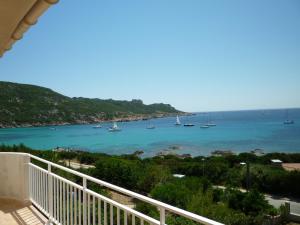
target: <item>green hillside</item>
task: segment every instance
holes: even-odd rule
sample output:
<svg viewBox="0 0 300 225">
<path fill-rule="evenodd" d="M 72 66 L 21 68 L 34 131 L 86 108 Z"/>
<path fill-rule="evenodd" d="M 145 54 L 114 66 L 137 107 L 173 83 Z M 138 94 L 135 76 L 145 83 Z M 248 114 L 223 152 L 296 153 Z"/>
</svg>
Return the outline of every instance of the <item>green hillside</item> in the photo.
<svg viewBox="0 0 300 225">
<path fill-rule="evenodd" d="M 140 119 L 150 117 L 160 117 L 176 113 L 180 112 L 168 104 L 157 104 L 145 105 L 141 100 L 123 101 L 82 98 L 72 98 L 62 95 L 47 88 L 32 85 L 12 83 L 10 82 L 0 82 L 0 127 L 7 127 L 55 124 L 63 124 L 68 123 L 73 124 L 90 123 L 114 119 L 131 120 Z"/>
</svg>

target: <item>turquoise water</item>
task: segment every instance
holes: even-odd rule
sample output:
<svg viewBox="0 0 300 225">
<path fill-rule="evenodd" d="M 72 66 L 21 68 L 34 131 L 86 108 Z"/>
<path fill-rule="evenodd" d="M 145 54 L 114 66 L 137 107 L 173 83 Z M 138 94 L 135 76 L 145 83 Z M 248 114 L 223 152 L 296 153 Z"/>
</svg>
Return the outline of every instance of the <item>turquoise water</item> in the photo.
<svg viewBox="0 0 300 225">
<path fill-rule="evenodd" d="M 285 152 L 300 152 L 300 109 L 291 109 L 289 112 L 289 118 L 294 120 L 296 124 L 290 125 L 284 125 L 283 122 L 286 118 L 286 114 L 284 110 L 267 110 L 224 112 L 215 112 L 207 114 L 203 113 L 199 113 L 193 116 L 181 117 L 181 122 L 195 123 L 195 127 L 174 126 L 175 121 L 174 117 L 131 122 L 117 123 L 123 130 L 120 132 L 108 132 L 107 129 L 112 123 L 103 123 L 102 129 L 92 129 L 93 125 L 80 125 L 58 126 L 55 131 L 49 127 L 22 128 L 0 129 L 0 143 L 12 145 L 22 143 L 30 147 L 37 149 L 51 149 L 58 146 L 63 147 L 68 147 L 95 152 L 102 152 L 110 154 L 123 154 L 132 153 L 137 150 L 142 150 L 145 152 L 144 156 L 152 156 L 161 151 L 166 150 L 170 150 L 172 146 L 176 146 L 175 152 L 179 154 L 188 153 L 194 155 L 207 155 L 214 150 L 231 150 L 236 152 L 249 151 L 258 148 L 262 149 L 266 152 L 280 151 Z M 200 124 L 206 122 L 210 117 L 218 126 L 207 129 L 201 129 Z M 151 124 L 156 125 L 156 129 L 145 129 Z"/>
</svg>

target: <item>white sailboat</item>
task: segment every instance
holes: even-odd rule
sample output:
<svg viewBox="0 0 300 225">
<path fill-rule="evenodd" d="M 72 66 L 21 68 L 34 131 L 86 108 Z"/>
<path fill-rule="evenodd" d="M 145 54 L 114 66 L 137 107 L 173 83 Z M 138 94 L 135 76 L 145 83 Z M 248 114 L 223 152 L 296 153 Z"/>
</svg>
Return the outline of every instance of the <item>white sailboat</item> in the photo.
<svg viewBox="0 0 300 225">
<path fill-rule="evenodd" d="M 294 124 L 294 120 L 290 120 L 289 117 L 289 113 L 287 109 L 286 112 L 286 120 L 284 122 L 285 126 L 286 125 Z"/>
<path fill-rule="evenodd" d="M 121 131 L 122 130 L 118 127 L 116 122 L 114 122 L 112 128 L 111 126 L 108 130 L 111 132 Z"/>
<path fill-rule="evenodd" d="M 216 126 L 216 124 L 210 121 L 210 123 L 209 121 L 206 125 L 210 127 Z"/>
<path fill-rule="evenodd" d="M 209 119 L 205 125 L 205 126 L 212 127 L 216 126 L 215 122 L 214 124 L 213 121 L 211 119 L 211 114 L 209 114 Z"/>
<path fill-rule="evenodd" d="M 181 124 L 178 114 L 176 120 L 175 126 L 176 124 L 177 126 L 181 125 Z"/>
<path fill-rule="evenodd" d="M 147 129 L 153 129 L 157 128 L 153 125 L 149 125 L 148 127 L 147 125 Z"/>
</svg>

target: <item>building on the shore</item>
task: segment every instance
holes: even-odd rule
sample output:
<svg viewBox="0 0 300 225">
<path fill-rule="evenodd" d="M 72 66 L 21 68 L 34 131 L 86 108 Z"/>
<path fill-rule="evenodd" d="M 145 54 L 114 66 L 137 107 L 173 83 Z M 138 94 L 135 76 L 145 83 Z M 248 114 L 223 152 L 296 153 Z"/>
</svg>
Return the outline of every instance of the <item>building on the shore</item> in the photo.
<svg viewBox="0 0 300 225">
<path fill-rule="evenodd" d="M 185 175 L 181 174 L 173 174 L 173 177 L 177 178 L 181 178 L 180 179 L 185 177 Z"/>
<path fill-rule="evenodd" d="M 281 167 L 283 162 L 281 160 L 277 159 L 272 159 L 270 160 L 272 165 L 275 166 Z"/>
</svg>

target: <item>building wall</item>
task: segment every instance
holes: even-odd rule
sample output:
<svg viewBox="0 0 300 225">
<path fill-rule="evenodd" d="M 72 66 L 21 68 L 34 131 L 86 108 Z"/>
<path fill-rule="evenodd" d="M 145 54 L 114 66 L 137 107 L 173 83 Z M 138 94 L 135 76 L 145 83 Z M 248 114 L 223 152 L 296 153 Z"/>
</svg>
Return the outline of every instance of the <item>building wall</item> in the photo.
<svg viewBox="0 0 300 225">
<path fill-rule="evenodd" d="M 29 156 L 25 154 L 19 153 L 0 153 L 0 197 L 7 198 L 18 199 L 16 200 L 27 201 L 29 198 L 29 185 L 28 168 Z"/>
</svg>

